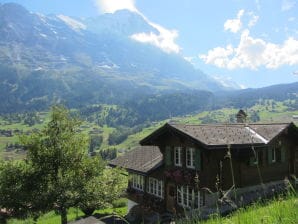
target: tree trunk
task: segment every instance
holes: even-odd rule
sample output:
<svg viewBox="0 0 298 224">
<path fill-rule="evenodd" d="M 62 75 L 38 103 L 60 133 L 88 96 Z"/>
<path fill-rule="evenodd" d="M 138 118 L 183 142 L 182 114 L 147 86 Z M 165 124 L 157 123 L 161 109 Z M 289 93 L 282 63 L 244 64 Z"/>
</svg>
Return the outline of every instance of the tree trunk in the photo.
<svg viewBox="0 0 298 224">
<path fill-rule="evenodd" d="M 67 212 L 66 208 L 61 208 L 60 212 L 61 220 L 61 224 L 67 224 Z"/>
</svg>

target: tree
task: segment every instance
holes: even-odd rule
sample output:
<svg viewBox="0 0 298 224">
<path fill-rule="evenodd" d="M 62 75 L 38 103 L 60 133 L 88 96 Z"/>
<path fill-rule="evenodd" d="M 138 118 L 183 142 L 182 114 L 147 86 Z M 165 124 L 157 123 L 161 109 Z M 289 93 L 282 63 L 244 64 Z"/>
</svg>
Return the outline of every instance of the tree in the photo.
<svg viewBox="0 0 298 224">
<path fill-rule="evenodd" d="M 87 153 L 88 149 L 88 138 L 79 131 L 81 122 L 75 118 L 71 116 L 68 110 L 61 106 L 56 106 L 52 109 L 49 123 L 40 131 L 35 132 L 29 136 L 23 136 L 21 141 L 27 151 L 27 156 L 26 160 L 15 163 L 11 161 L 0 166 L 0 207 L 8 209 L 14 214 L 24 214 L 21 218 L 32 214 L 36 221 L 39 215 L 50 210 L 55 210 L 61 217 L 61 224 L 67 224 L 67 209 L 71 207 L 76 207 L 80 206 L 83 209 L 95 209 L 108 203 L 114 198 L 123 192 L 123 177 L 119 176 L 116 170 L 106 170 L 104 162 L 98 157 L 89 157 Z"/>
<path fill-rule="evenodd" d="M 78 193 L 84 184 L 83 180 L 85 173 L 81 171 L 87 172 L 83 161 L 87 158 L 86 149 L 88 148 L 87 139 L 84 135 L 79 132 L 80 121 L 70 116 L 69 111 L 61 106 L 56 106 L 52 109 L 50 121 L 43 130 L 40 131 L 22 139 L 22 143 L 28 151 L 27 155 L 27 159 L 31 164 L 33 169 L 37 175 L 43 177 L 39 181 L 45 183 L 43 194 L 47 202 L 47 206 L 55 210 L 61 217 L 61 223 L 67 223 L 67 209 L 72 206 L 76 205 L 78 197 Z M 102 169 L 99 163 L 97 168 Z"/>
<path fill-rule="evenodd" d="M 116 168 L 112 169 L 104 169 L 102 173 L 99 177 L 95 177 L 89 180 L 84 187 L 80 193 L 80 197 L 79 208 L 87 215 L 91 215 L 95 209 L 100 209 L 112 206 L 112 202 L 119 198 L 126 188 L 127 186 L 127 179 L 123 174 L 123 170 Z"/>
<path fill-rule="evenodd" d="M 26 161 L 8 161 L 0 163 L 0 208 L 5 208 L 7 215 L 19 218 L 25 218 L 31 215 L 35 221 L 40 215 L 48 210 L 46 199 L 43 194 L 44 190 L 44 183 L 41 176 L 33 170 L 31 164 Z"/>
</svg>

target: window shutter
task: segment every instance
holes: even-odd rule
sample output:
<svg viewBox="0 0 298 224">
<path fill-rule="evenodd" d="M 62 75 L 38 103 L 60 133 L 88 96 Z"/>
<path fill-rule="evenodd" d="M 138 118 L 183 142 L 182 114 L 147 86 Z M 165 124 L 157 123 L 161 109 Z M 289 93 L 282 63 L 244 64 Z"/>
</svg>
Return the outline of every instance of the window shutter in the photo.
<svg viewBox="0 0 298 224">
<path fill-rule="evenodd" d="M 268 148 L 268 152 L 267 150 L 268 154 L 267 152 L 268 158 L 268 164 L 271 164 L 272 162 L 272 148 Z"/>
<path fill-rule="evenodd" d="M 165 153 L 165 162 L 166 166 L 171 166 L 172 162 L 171 149 L 171 147 L 170 146 L 166 146 Z"/>
<path fill-rule="evenodd" d="M 286 150 L 283 146 L 283 148 L 281 148 L 281 161 L 283 164 L 286 160 Z"/>
<path fill-rule="evenodd" d="M 197 149 L 198 150 L 194 150 L 195 162 L 195 166 L 196 170 L 201 170 L 201 151 Z"/>
</svg>

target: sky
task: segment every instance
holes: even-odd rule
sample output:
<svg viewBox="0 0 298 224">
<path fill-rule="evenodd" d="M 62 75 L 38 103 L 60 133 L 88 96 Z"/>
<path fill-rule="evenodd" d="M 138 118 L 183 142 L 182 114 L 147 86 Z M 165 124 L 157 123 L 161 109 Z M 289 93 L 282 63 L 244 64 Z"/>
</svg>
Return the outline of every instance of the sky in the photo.
<svg viewBox="0 0 298 224">
<path fill-rule="evenodd" d="M 106 13 L 112 13 L 120 9 L 128 9 L 141 15 L 153 26 L 159 30 L 160 34 L 146 33 L 135 34 L 130 37 L 135 40 L 156 46 L 170 54 L 179 54 L 198 68 L 210 75 L 220 80 L 233 80 L 244 88 L 251 87 L 256 88 L 276 84 L 294 82 L 298 81 L 298 0 L 210 0 L 206 1 L 194 0 L 75 0 L 0 0 L 0 3 L 9 2 L 16 2 L 23 5 L 30 11 L 45 14 L 61 14 L 76 17 L 91 17 Z"/>
</svg>

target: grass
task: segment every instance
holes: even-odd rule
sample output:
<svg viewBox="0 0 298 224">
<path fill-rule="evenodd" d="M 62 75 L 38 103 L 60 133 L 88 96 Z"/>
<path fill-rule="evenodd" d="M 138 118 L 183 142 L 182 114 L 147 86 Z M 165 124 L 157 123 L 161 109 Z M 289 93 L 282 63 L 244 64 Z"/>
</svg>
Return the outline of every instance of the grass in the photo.
<svg viewBox="0 0 298 224">
<path fill-rule="evenodd" d="M 258 223 L 267 224 L 298 224 L 298 198 L 294 196 L 290 196 L 284 200 L 280 199 L 276 199 L 272 201 L 267 204 L 257 203 L 250 206 L 246 208 L 239 209 L 239 210 L 226 217 L 222 218 L 215 217 L 200 223 L 204 224 L 260 224 Z M 200 222 L 192 222 L 194 223 L 198 223 Z"/>
<path fill-rule="evenodd" d="M 298 199 L 297 195 L 292 194 L 283 198 L 276 198 L 266 202 L 261 203 L 261 202 L 253 204 L 245 208 L 241 208 L 236 211 L 225 217 L 221 217 L 215 213 L 210 219 L 204 221 L 200 221 L 197 217 L 185 219 L 177 220 L 176 221 L 177 224 L 298 224 Z"/>
<path fill-rule="evenodd" d="M 61 222 L 60 220 L 60 216 L 58 215 L 53 211 L 42 216 L 37 220 L 37 224 L 60 224 Z M 98 210 L 95 211 L 94 214 L 98 214 L 101 216 L 105 216 L 113 214 L 117 214 L 121 216 L 122 216 L 126 215 L 127 211 L 127 207 L 125 206 L 126 207 L 113 208 L 109 208 Z M 68 222 L 73 221 L 79 218 L 80 217 L 84 216 L 84 214 L 81 210 L 74 208 L 70 208 L 68 211 Z M 32 219 L 28 218 L 30 219 L 22 220 L 12 219 L 8 220 L 7 224 L 30 224 L 34 223 Z"/>
</svg>

